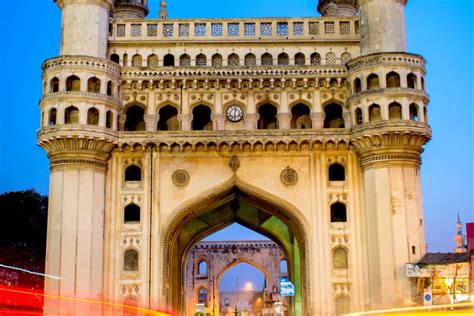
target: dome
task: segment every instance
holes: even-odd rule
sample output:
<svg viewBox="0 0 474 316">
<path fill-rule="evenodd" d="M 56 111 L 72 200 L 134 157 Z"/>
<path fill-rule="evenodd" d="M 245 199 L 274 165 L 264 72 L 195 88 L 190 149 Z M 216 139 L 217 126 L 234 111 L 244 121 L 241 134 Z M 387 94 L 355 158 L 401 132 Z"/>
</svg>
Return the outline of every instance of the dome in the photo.
<svg viewBox="0 0 474 316">
<path fill-rule="evenodd" d="M 148 7 L 148 0 L 116 0 L 115 3 L 114 8 L 112 13 L 114 18 L 122 18 L 127 19 L 142 18 L 146 17 L 149 12 Z"/>
</svg>

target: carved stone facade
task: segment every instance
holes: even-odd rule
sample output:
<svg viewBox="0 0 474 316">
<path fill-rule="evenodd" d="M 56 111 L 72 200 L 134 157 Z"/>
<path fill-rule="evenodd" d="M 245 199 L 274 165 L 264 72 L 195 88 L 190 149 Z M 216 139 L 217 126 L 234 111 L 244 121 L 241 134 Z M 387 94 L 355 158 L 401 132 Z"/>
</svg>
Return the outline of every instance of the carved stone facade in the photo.
<svg viewBox="0 0 474 316">
<path fill-rule="evenodd" d="M 425 60 L 420 56 L 405 52 L 404 0 L 325 0 L 318 3 L 324 17 L 277 19 L 145 19 L 147 2 L 100 0 L 57 0 L 63 14 L 61 55 L 43 63 L 43 93 L 38 144 L 46 150 L 51 164 L 49 217 L 46 273 L 61 276 L 61 280 L 46 280 L 46 293 L 122 303 L 131 301 L 146 308 L 170 310 L 187 316 L 183 294 L 185 261 L 192 246 L 208 235 L 236 222 L 268 236 L 280 246 L 288 259 L 289 278 L 296 284 L 296 296 L 288 303 L 291 315 L 327 315 L 410 304 L 415 285 L 404 274 L 404 264 L 419 261 L 425 250 L 420 171 L 422 146 L 432 138 L 427 116 L 429 97 L 425 90 Z M 46 303 L 46 312 L 75 315 L 79 312 L 73 308 Z"/>
</svg>

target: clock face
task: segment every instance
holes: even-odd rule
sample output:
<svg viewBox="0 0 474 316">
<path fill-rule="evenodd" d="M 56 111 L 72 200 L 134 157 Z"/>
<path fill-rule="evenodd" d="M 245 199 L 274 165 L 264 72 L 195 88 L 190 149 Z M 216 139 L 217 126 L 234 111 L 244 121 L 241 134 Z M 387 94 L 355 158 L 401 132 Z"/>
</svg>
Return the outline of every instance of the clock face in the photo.
<svg viewBox="0 0 474 316">
<path fill-rule="evenodd" d="M 231 105 L 227 110 L 226 114 L 228 119 L 233 122 L 239 122 L 243 117 L 243 111 L 240 106 L 236 105 Z"/>
</svg>

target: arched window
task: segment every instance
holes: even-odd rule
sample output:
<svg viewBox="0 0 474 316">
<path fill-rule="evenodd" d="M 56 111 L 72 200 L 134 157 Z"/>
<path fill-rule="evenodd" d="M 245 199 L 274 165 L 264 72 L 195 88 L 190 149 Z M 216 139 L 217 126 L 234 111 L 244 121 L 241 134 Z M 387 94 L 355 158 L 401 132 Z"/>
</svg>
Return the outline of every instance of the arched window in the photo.
<svg viewBox="0 0 474 316">
<path fill-rule="evenodd" d="M 273 56 L 269 53 L 264 53 L 261 57 L 261 65 L 264 66 L 272 66 L 273 64 Z"/>
<path fill-rule="evenodd" d="M 205 288 L 201 288 L 198 293 L 198 303 L 201 304 L 207 304 L 208 296 L 207 289 Z"/>
<path fill-rule="evenodd" d="M 142 56 L 138 54 L 135 54 L 132 58 L 132 67 L 134 67 L 138 68 L 142 67 Z"/>
<path fill-rule="evenodd" d="M 111 128 L 113 127 L 113 123 L 114 117 L 112 111 L 108 110 L 110 111 L 107 111 L 106 116 L 106 128 L 112 129 Z"/>
<path fill-rule="evenodd" d="M 335 306 L 336 316 L 343 315 L 350 313 L 350 300 L 349 296 L 345 295 L 340 295 L 336 297 L 335 302 Z"/>
<path fill-rule="evenodd" d="M 342 52 L 341 59 L 341 64 L 344 65 L 352 58 L 350 53 L 346 52 L 344 52 L 343 54 Z"/>
<path fill-rule="evenodd" d="M 151 54 L 153 55 L 149 55 L 147 60 L 147 64 L 149 68 L 158 68 L 159 66 L 159 59 L 157 55 L 155 54 Z"/>
<path fill-rule="evenodd" d="M 50 84 L 50 93 L 55 93 L 59 92 L 59 79 L 56 77 L 55 77 L 51 79 Z"/>
<path fill-rule="evenodd" d="M 196 57 L 196 66 L 199 67 L 206 67 L 207 65 L 207 59 L 206 55 L 202 54 L 198 54 Z"/>
<path fill-rule="evenodd" d="M 196 106 L 193 110 L 193 114 L 192 129 L 195 130 L 212 130 L 213 128 L 213 124 L 211 118 L 211 110 L 208 106 L 202 105 L 198 105 L 200 106 Z"/>
<path fill-rule="evenodd" d="M 203 276 L 207 275 L 208 273 L 207 261 L 203 260 L 198 263 L 198 275 Z"/>
<path fill-rule="evenodd" d="M 344 166 L 338 163 L 335 163 L 329 166 L 329 181 L 345 181 L 345 170 Z"/>
<path fill-rule="evenodd" d="M 398 73 L 391 71 L 393 72 L 388 73 L 386 77 L 386 82 L 387 88 L 399 88 L 400 86 L 400 76 Z"/>
<path fill-rule="evenodd" d="M 90 125 L 99 125 L 99 113 L 98 109 L 94 108 L 90 108 L 88 111 L 87 116 L 87 124 Z"/>
<path fill-rule="evenodd" d="M 402 118 L 402 108 L 400 104 L 396 102 L 394 102 L 389 105 L 389 120 L 401 120 Z"/>
<path fill-rule="evenodd" d="M 69 106 L 71 107 L 66 108 L 65 113 L 65 118 L 64 120 L 65 124 L 79 124 L 79 109 L 73 106 Z"/>
<path fill-rule="evenodd" d="M 343 117 L 343 111 L 341 106 L 337 104 L 333 103 L 324 107 L 325 117 L 324 124 L 324 128 L 345 128 L 345 123 Z"/>
<path fill-rule="evenodd" d="M 88 80 L 88 82 L 87 91 L 89 92 L 96 93 L 100 93 L 101 83 L 101 82 L 97 77 L 93 77 Z"/>
<path fill-rule="evenodd" d="M 335 65 L 336 63 L 336 54 L 332 52 L 330 52 L 326 54 L 326 64 L 329 65 Z"/>
<path fill-rule="evenodd" d="M 175 65 L 175 59 L 174 55 L 170 54 L 166 54 L 163 59 L 163 63 L 164 67 L 174 67 Z"/>
<path fill-rule="evenodd" d="M 381 111 L 380 105 L 374 104 L 369 107 L 369 120 L 370 122 L 374 122 L 382 120 Z"/>
<path fill-rule="evenodd" d="M 268 104 L 259 107 L 258 112 L 259 112 L 258 129 L 277 129 L 278 127 L 277 113 L 277 109 L 275 106 Z"/>
<path fill-rule="evenodd" d="M 245 54 L 244 61 L 244 65 L 248 67 L 252 66 L 256 66 L 256 56 L 254 54 L 250 53 L 246 55 Z"/>
<path fill-rule="evenodd" d="M 175 131 L 180 129 L 179 122 L 177 117 L 178 115 L 178 111 L 175 107 L 168 105 L 166 105 L 160 109 L 159 114 L 158 131 Z"/>
<path fill-rule="evenodd" d="M 304 54 L 302 53 L 297 53 L 294 58 L 295 62 L 295 65 L 300 66 L 304 66 L 306 62 L 306 58 Z"/>
<path fill-rule="evenodd" d="M 179 63 L 180 67 L 190 67 L 191 65 L 191 58 L 188 54 L 184 54 L 180 56 L 180 60 Z"/>
<path fill-rule="evenodd" d="M 218 54 L 214 54 L 212 57 L 212 67 L 222 67 L 223 65 L 223 59 L 222 55 Z"/>
<path fill-rule="evenodd" d="M 127 205 L 124 210 L 124 221 L 125 223 L 140 222 L 140 207 L 137 205 L 132 203 L 132 204 Z"/>
<path fill-rule="evenodd" d="M 120 60 L 120 58 L 118 54 L 113 54 L 110 56 L 110 60 L 118 64 L 119 64 Z"/>
<path fill-rule="evenodd" d="M 354 93 L 358 93 L 361 92 L 362 88 L 362 84 L 360 78 L 356 78 L 354 81 Z"/>
<path fill-rule="evenodd" d="M 278 65 L 281 66 L 288 66 L 289 64 L 289 58 L 288 54 L 284 53 L 280 53 L 277 58 Z"/>
<path fill-rule="evenodd" d="M 333 250 L 333 268 L 336 269 L 347 269 L 348 267 L 348 258 L 346 249 L 342 248 L 343 247 L 339 247 Z"/>
<path fill-rule="evenodd" d="M 409 108 L 410 120 L 417 122 L 419 121 L 418 106 L 416 104 L 412 103 L 413 104 L 410 104 Z"/>
<path fill-rule="evenodd" d="M 57 121 L 57 112 L 56 108 L 53 108 L 49 110 L 49 117 L 48 124 L 49 126 L 53 126 L 56 125 Z"/>
<path fill-rule="evenodd" d="M 128 67 L 128 54 L 124 54 L 123 57 L 123 67 Z"/>
<path fill-rule="evenodd" d="M 370 90 L 376 89 L 380 88 L 380 84 L 378 75 L 374 74 L 370 74 L 367 78 L 367 89 Z"/>
<path fill-rule="evenodd" d="M 141 181 L 141 168 L 135 165 L 130 165 L 132 166 L 128 166 L 125 170 L 125 180 L 126 182 L 135 181 Z"/>
<path fill-rule="evenodd" d="M 363 114 L 361 109 L 359 108 L 357 108 L 354 113 L 355 115 L 355 123 L 356 125 L 360 125 L 363 124 Z"/>
<path fill-rule="evenodd" d="M 280 274 L 281 276 L 285 276 L 288 275 L 288 263 L 286 259 L 284 259 L 280 261 Z"/>
<path fill-rule="evenodd" d="M 108 81 L 107 84 L 107 95 L 109 96 L 113 96 L 114 86 L 112 81 Z"/>
<path fill-rule="evenodd" d="M 312 128 L 312 123 L 310 115 L 310 111 L 309 107 L 303 104 L 298 104 L 294 106 L 293 106 L 291 110 L 292 115 L 291 122 L 291 128 L 294 129 L 308 129 Z"/>
<path fill-rule="evenodd" d="M 239 66 L 240 62 L 239 56 L 237 54 L 233 53 L 228 56 L 228 66 L 235 67 L 235 66 Z"/>
<path fill-rule="evenodd" d="M 310 59 L 311 65 L 321 65 L 321 55 L 318 53 L 313 53 L 312 55 L 311 53 Z"/>
<path fill-rule="evenodd" d="M 125 131 L 144 131 L 145 129 L 145 123 L 144 118 L 145 112 L 143 108 L 139 106 L 136 105 L 129 107 L 126 113 Z"/>
<path fill-rule="evenodd" d="M 407 75 L 407 87 L 411 89 L 416 89 L 417 87 L 417 76 L 415 74 L 411 73 Z"/>
<path fill-rule="evenodd" d="M 78 77 L 74 75 L 73 76 L 69 76 L 66 81 L 66 91 L 80 91 L 81 89 L 81 85 L 79 77 Z"/>
<path fill-rule="evenodd" d="M 424 92 L 425 89 L 425 81 L 424 77 L 421 77 L 421 87 Z"/>
<path fill-rule="evenodd" d="M 330 206 L 331 212 L 331 221 L 332 223 L 343 222 L 347 222 L 347 215 L 346 208 L 345 204 L 338 202 L 335 203 Z"/>
<path fill-rule="evenodd" d="M 137 251 L 133 249 L 129 249 L 125 251 L 124 256 L 124 262 L 123 267 L 124 271 L 129 272 L 134 272 L 138 271 L 139 267 L 139 255 Z"/>
</svg>

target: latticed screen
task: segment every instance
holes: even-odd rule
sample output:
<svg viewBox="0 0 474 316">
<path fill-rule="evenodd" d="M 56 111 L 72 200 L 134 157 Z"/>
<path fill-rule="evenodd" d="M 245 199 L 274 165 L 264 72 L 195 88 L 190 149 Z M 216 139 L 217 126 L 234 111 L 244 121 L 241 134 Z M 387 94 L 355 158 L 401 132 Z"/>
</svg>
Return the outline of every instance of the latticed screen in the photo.
<svg viewBox="0 0 474 316">
<path fill-rule="evenodd" d="M 309 34 L 312 35 L 319 35 L 319 22 L 309 22 Z"/>
<path fill-rule="evenodd" d="M 221 23 L 212 23 L 211 26 L 211 34 L 214 38 L 215 37 L 223 36 L 223 24 Z"/>
<path fill-rule="evenodd" d="M 228 35 L 231 36 L 239 36 L 240 34 L 240 27 L 239 23 L 229 23 L 228 26 Z"/>
<path fill-rule="evenodd" d="M 180 57 L 180 66 L 183 67 L 190 67 L 191 65 L 191 59 L 189 55 L 184 55 Z"/>
<path fill-rule="evenodd" d="M 311 60 L 311 65 L 320 65 L 321 63 L 321 55 L 317 53 L 313 53 L 310 58 Z"/>
<path fill-rule="evenodd" d="M 272 23 L 268 22 L 262 22 L 260 26 L 261 30 L 260 29 L 261 36 L 271 36 L 272 34 Z"/>
<path fill-rule="evenodd" d="M 301 36 L 304 35 L 304 23 L 302 22 L 294 22 L 293 25 L 293 35 L 297 36 Z"/>
<path fill-rule="evenodd" d="M 255 66 L 256 64 L 256 59 L 255 55 L 251 54 L 249 54 L 245 56 L 245 58 L 244 62 L 245 66 Z"/>
<path fill-rule="evenodd" d="M 341 55 L 341 64 L 344 65 L 351 59 L 351 54 L 347 52 L 346 52 Z"/>
<path fill-rule="evenodd" d="M 159 60 L 157 55 L 151 55 L 150 57 L 149 55 L 148 62 L 148 67 L 153 68 L 157 68 L 159 65 Z"/>
<path fill-rule="evenodd" d="M 189 37 L 189 24 L 187 23 L 180 23 L 178 27 L 178 29 L 179 37 Z"/>
<path fill-rule="evenodd" d="M 335 32 L 335 27 L 334 22 L 325 22 L 324 25 L 325 30 L 325 34 L 334 34 Z"/>
<path fill-rule="evenodd" d="M 205 37 L 206 35 L 206 24 L 204 23 L 196 23 L 195 26 L 195 36 L 198 37 Z"/>
<path fill-rule="evenodd" d="M 326 55 L 326 64 L 331 65 L 335 65 L 336 63 L 336 55 L 333 53 L 331 52 Z"/>
<path fill-rule="evenodd" d="M 254 23 L 244 23 L 244 35 L 247 36 L 256 36 L 256 24 Z"/>
<path fill-rule="evenodd" d="M 147 36 L 150 37 L 157 37 L 158 33 L 158 25 L 156 24 L 147 24 Z"/>
<path fill-rule="evenodd" d="M 348 22 L 343 22 L 345 21 L 341 22 L 340 23 L 340 34 L 343 35 L 349 35 L 350 33 L 350 23 Z"/>
<path fill-rule="evenodd" d="M 212 66 L 215 67 L 222 67 L 223 65 L 223 59 L 221 55 L 217 54 L 212 57 Z"/>
<path fill-rule="evenodd" d="M 117 24 L 117 37 L 124 37 L 125 35 L 125 24 Z"/>
<path fill-rule="evenodd" d="M 133 37 L 137 37 L 141 36 L 141 24 L 131 24 L 131 34 L 129 34 Z"/>
<path fill-rule="evenodd" d="M 273 65 L 273 58 L 271 54 L 266 53 L 262 55 L 261 60 L 261 64 L 264 66 L 269 66 Z"/>
<path fill-rule="evenodd" d="M 286 22 L 278 22 L 277 25 L 277 32 L 278 36 L 288 36 L 288 23 Z"/>
<path fill-rule="evenodd" d="M 278 56 L 278 65 L 281 66 L 288 66 L 289 64 L 289 58 L 287 54 L 285 53 L 283 53 Z"/>
<path fill-rule="evenodd" d="M 205 55 L 201 54 L 196 57 L 196 66 L 200 67 L 204 67 L 207 66 L 207 59 Z"/>
<path fill-rule="evenodd" d="M 164 25 L 163 23 L 163 36 L 166 37 L 172 37 L 173 35 L 173 24 L 169 23 L 165 23 Z"/>
<path fill-rule="evenodd" d="M 341 315 L 346 314 L 350 312 L 350 300 L 348 296 L 346 295 L 340 295 L 342 296 L 338 296 L 335 300 L 335 305 L 336 315 Z"/>
</svg>

